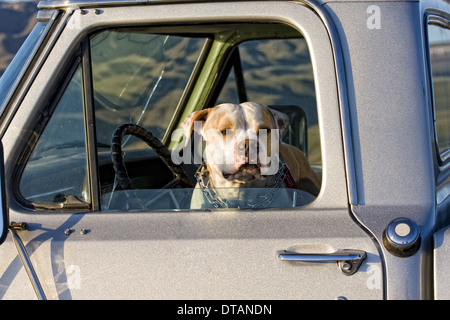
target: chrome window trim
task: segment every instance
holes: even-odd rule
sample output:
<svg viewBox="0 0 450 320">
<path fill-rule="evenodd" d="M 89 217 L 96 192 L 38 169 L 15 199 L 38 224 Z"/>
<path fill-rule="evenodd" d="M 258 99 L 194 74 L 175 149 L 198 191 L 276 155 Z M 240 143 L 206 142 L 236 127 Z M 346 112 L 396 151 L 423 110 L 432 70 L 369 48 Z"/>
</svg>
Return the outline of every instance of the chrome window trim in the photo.
<svg viewBox="0 0 450 320">
<path fill-rule="evenodd" d="M 327 10 L 316 1 L 312 0 L 308 2 L 296 1 L 306 5 L 316 12 L 324 24 L 329 36 L 332 48 L 332 52 L 334 59 L 335 71 L 337 82 L 338 100 L 341 119 L 345 166 L 347 178 L 347 183 L 349 202 L 350 205 L 364 205 L 362 174 L 362 167 L 360 151 L 355 124 L 358 120 L 353 118 L 354 112 L 351 112 L 348 95 L 348 85 L 346 73 L 347 68 L 345 63 L 344 54 L 339 35 L 339 33 L 334 21 Z"/>
<path fill-rule="evenodd" d="M 38 3 L 38 9 L 58 9 L 72 7 L 81 7 L 86 8 L 90 7 L 107 6 L 135 5 L 140 5 L 150 3 L 155 3 L 163 1 L 151 0 L 97 0 L 93 1 L 85 0 L 63 0 L 47 1 L 43 0 Z"/>
<path fill-rule="evenodd" d="M 51 22 L 49 21 L 45 35 L 41 38 L 42 41 L 35 46 L 35 51 L 32 52 L 25 68 L 23 68 L 23 72 L 18 79 L 24 78 L 25 74 L 28 73 L 27 80 L 22 86 L 19 81 L 16 87 L 11 91 L 11 95 L 5 101 L 4 105 L 1 106 L 1 109 L 3 120 L 0 124 L 0 138 L 2 138 L 17 109 L 24 98 L 27 92 L 45 61 L 51 49 L 57 40 L 65 25 L 67 20 L 71 17 L 72 11 L 68 11 L 62 18 L 61 24 L 55 23 L 62 12 L 56 9 L 52 15 Z M 52 27 L 59 28 L 54 32 L 49 32 Z M 50 34 L 48 41 L 44 41 L 48 34 Z M 42 55 L 37 54 L 39 50 L 42 50 Z M 15 93 L 18 97 L 13 97 Z M 36 59 L 34 63 L 32 59 Z"/>
<path fill-rule="evenodd" d="M 12 97 L 16 91 L 22 78 L 27 71 L 34 57 L 44 41 L 44 40 L 53 24 L 54 20 L 55 20 L 58 13 L 57 11 L 52 13 L 52 17 L 48 20 L 47 24 L 42 31 L 34 46 L 31 50 L 30 53 L 26 59 L 25 62 L 20 69 L 15 80 L 12 84 L 0 107 L 0 113 L 3 113 Z"/>
<path fill-rule="evenodd" d="M 424 21 L 425 31 L 425 43 L 426 69 L 426 73 L 428 77 L 429 95 L 429 100 L 432 113 L 433 124 L 432 125 L 434 137 L 434 147 L 436 154 L 438 162 L 439 167 L 444 170 L 450 166 L 450 147 L 441 152 L 439 151 L 437 130 L 436 125 L 436 115 L 434 93 L 434 88 L 432 70 L 432 65 L 428 35 L 428 26 L 433 25 L 441 27 L 450 30 L 450 21 L 447 17 L 442 16 L 435 12 L 426 12 Z"/>
</svg>

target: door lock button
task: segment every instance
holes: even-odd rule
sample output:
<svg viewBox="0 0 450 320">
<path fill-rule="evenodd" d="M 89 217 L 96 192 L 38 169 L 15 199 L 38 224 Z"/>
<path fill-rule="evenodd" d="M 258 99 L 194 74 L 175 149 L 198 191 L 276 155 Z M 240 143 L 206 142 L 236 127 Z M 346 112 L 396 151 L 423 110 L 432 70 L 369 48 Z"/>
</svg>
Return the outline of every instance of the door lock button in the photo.
<svg viewBox="0 0 450 320">
<path fill-rule="evenodd" d="M 392 254 L 399 257 L 408 257 L 416 253 L 420 247 L 421 240 L 420 235 L 420 230 L 416 223 L 407 218 L 397 218 L 390 222 L 387 227 L 383 234 L 383 244 L 388 251 Z"/>
</svg>

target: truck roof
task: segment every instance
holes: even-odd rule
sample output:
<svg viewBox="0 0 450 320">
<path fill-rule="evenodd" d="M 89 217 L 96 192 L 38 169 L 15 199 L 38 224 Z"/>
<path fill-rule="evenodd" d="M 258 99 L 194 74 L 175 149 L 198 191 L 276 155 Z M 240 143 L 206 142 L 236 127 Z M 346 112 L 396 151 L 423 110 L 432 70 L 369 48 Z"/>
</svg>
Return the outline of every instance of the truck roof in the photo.
<svg viewBox="0 0 450 320">
<path fill-rule="evenodd" d="M 38 3 L 38 9 L 52 9 L 73 7 L 74 6 L 82 8 L 93 7 L 121 6 L 138 5 L 154 3 L 164 3 L 197 2 L 204 2 L 204 0 L 135 0 L 43 0 Z M 315 4 L 320 4 L 332 2 L 375 2 L 372 0 L 306 0 L 303 2 L 309 2 Z M 417 0 L 396 0 L 396 2 L 417 2 Z M 379 0 L 376 2 L 392 2 L 392 0 Z M 277 0 L 280 1 L 289 1 L 287 0 Z M 211 0 L 212 3 L 216 0 Z"/>
</svg>

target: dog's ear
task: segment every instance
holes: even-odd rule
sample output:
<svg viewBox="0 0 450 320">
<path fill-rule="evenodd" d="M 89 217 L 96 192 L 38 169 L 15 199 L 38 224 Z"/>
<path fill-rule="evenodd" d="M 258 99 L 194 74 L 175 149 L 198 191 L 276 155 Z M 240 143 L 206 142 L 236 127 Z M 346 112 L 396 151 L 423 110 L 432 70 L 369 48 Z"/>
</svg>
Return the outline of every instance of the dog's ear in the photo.
<svg viewBox="0 0 450 320">
<path fill-rule="evenodd" d="M 280 131 L 280 138 L 282 138 L 288 131 L 290 123 L 290 119 L 288 115 L 275 109 L 269 108 L 272 114 L 275 121 L 275 123 L 277 127 Z"/>
<path fill-rule="evenodd" d="M 203 123 L 206 119 L 208 116 L 211 109 L 203 109 L 205 110 L 197 111 L 192 113 L 180 124 L 180 128 L 181 128 L 186 138 L 186 142 L 189 140 L 193 130 L 197 128 L 194 125 L 196 121 L 201 121 L 203 125 Z M 197 133 L 201 134 L 201 131 Z"/>
</svg>

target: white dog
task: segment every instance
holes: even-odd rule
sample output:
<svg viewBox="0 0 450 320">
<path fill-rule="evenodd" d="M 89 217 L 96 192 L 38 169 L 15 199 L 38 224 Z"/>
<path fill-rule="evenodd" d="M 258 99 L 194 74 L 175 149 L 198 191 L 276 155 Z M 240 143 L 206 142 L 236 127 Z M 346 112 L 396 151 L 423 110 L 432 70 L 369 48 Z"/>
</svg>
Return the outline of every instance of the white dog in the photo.
<svg viewBox="0 0 450 320">
<path fill-rule="evenodd" d="M 281 142 L 281 138 L 287 131 L 289 124 L 289 116 L 264 105 L 249 102 L 240 104 L 222 104 L 215 107 L 195 112 L 188 116 L 180 126 L 188 140 L 193 130 L 197 129 L 206 142 L 204 153 L 205 161 L 198 171 L 197 177 L 200 188 L 207 189 L 206 197 L 209 202 L 213 201 L 214 207 L 228 207 L 227 203 L 238 198 L 242 198 L 238 193 L 244 188 L 263 188 L 269 191 L 285 187 L 300 189 L 316 197 L 320 189 L 320 180 L 310 166 L 304 154 L 298 148 Z M 200 121 L 201 126 L 194 126 L 196 121 Z M 262 207 L 268 203 L 258 204 L 258 207 Z"/>
</svg>

